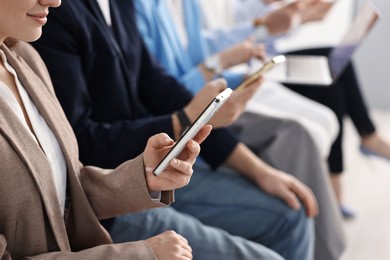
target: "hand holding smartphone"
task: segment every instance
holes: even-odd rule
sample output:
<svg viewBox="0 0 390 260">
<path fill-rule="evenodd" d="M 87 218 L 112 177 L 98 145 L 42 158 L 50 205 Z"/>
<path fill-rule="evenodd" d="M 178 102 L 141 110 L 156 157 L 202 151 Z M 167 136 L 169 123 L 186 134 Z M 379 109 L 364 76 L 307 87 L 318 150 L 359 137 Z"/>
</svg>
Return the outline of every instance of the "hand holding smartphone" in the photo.
<svg viewBox="0 0 390 260">
<path fill-rule="evenodd" d="M 243 89 L 251 84 L 257 80 L 258 80 L 261 75 L 265 73 L 271 69 L 276 65 L 285 61 L 286 59 L 284 55 L 278 55 L 265 62 L 261 68 L 251 75 L 244 80 L 235 90 L 236 91 L 242 89 Z"/>
<path fill-rule="evenodd" d="M 189 140 L 191 140 L 199 131 L 211 118 L 215 114 L 231 95 L 232 91 L 229 87 L 215 97 L 203 111 L 199 116 L 188 129 L 184 132 L 180 138 L 172 148 L 166 155 L 153 171 L 153 175 L 157 176 L 163 172 L 167 167 L 172 159 L 178 156 L 182 152 Z"/>
</svg>

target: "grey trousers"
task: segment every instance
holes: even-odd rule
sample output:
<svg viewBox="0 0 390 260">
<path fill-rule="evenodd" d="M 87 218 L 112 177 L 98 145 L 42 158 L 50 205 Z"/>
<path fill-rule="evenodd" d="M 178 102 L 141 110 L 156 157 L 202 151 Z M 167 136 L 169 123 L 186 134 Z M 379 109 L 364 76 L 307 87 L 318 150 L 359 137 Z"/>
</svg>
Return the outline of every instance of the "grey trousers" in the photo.
<svg viewBox="0 0 390 260">
<path fill-rule="evenodd" d="M 283 120 L 258 114 L 244 113 L 233 127 L 234 131 L 239 135 L 241 141 L 245 143 L 255 153 L 265 161 L 277 169 L 282 170 L 296 177 L 312 189 L 317 199 L 319 206 L 319 215 L 315 220 L 315 260 L 335 260 L 339 259 L 345 247 L 345 239 L 342 224 L 342 219 L 330 183 L 328 171 L 325 166 L 325 162 L 321 161 L 318 151 L 311 137 L 299 123 L 289 120 Z"/>
</svg>

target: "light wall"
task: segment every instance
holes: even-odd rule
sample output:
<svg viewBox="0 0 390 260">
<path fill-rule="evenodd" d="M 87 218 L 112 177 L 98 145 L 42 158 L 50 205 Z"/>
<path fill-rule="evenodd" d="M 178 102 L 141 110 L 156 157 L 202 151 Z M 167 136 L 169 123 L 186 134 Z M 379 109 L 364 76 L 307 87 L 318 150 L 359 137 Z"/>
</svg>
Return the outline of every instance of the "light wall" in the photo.
<svg viewBox="0 0 390 260">
<path fill-rule="evenodd" d="M 373 107 L 390 109 L 390 0 L 376 0 L 375 3 L 381 13 L 381 17 L 371 33 L 360 49 L 359 49 L 354 57 L 361 81 L 363 91 L 368 102 Z"/>
</svg>

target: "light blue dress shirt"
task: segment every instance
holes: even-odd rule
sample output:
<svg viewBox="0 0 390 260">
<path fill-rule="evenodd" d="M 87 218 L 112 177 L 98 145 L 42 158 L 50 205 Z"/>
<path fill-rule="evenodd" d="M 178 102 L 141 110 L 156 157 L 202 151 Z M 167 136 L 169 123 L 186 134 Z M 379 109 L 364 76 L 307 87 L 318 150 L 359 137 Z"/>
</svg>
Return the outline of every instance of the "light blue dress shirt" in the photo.
<svg viewBox="0 0 390 260">
<path fill-rule="evenodd" d="M 198 65 L 203 63 L 205 59 L 213 53 L 208 48 L 206 40 L 201 34 L 202 24 L 201 10 L 197 0 L 187 0 L 183 1 L 183 5 L 185 17 L 185 22 L 189 44 L 187 50 L 183 46 L 176 30 L 176 26 L 164 1 L 165 0 L 152 0 L 148 1 L 140 0 L 134 0 L 137 18 L 137 23 L 140 34 L 151 53 L 167 71 L 182 83 L 194 94 L 198 92 L 206 83 L 204 78 L 198 67 Z M 222 75 L 228 82 L 228 86 L 232 88 L 236 87 L 243 79 L 244 74 L 231 71 L 224 71 Z"/>
</svg>

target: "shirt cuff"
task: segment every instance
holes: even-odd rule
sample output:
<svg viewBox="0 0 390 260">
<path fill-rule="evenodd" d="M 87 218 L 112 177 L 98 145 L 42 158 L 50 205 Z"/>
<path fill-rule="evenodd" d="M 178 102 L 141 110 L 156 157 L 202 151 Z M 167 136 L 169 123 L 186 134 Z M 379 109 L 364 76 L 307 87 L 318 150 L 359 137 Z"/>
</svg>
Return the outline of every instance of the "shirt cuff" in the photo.
<svg viewBox="0 0 390 260">
<path fill-rule="evenodd" d="M 269 35 L 269 33 L 267 27 L 263 25 L 258 26 L 254 27 L 253 31 L 253 35 L 254 35 L 256 41 L 259 42 L 264 41 Z"/>
</svg>

